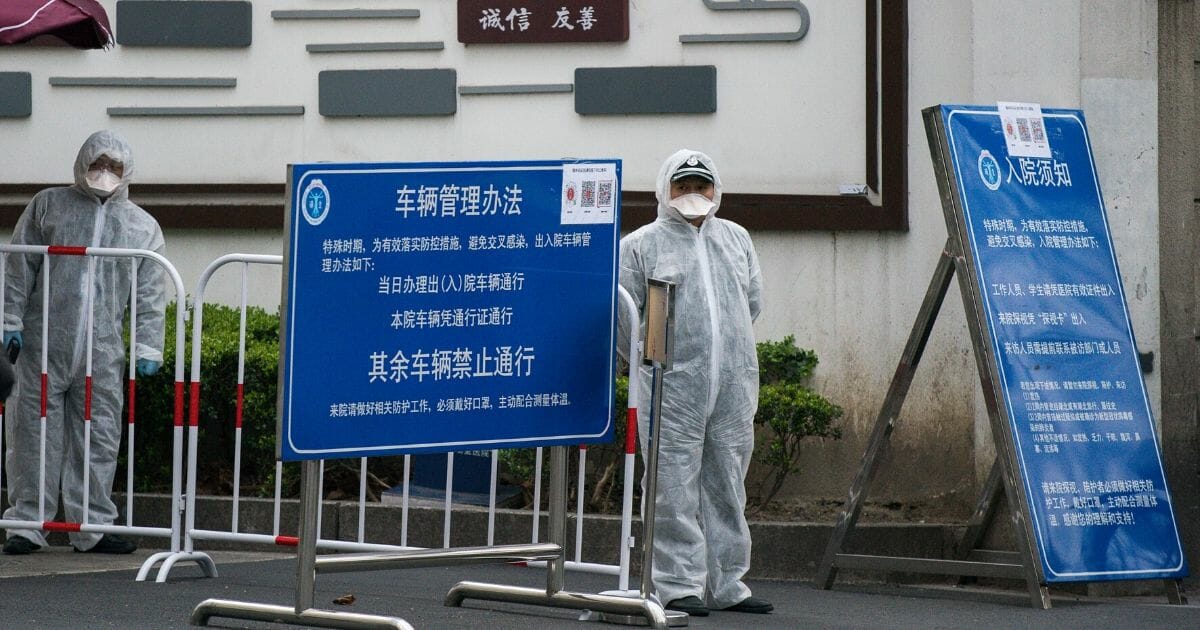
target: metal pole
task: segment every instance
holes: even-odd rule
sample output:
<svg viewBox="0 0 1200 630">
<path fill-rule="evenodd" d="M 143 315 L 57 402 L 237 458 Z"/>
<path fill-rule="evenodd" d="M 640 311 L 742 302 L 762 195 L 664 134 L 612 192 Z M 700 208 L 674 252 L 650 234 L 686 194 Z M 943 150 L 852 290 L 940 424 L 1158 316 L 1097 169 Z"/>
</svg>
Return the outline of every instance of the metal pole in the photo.
<svg viewBox="0 0 1200 630">
<path fill-rule="evenodd" d="M 653 591 L 652 580 L 654 529 L 655 516 L 659 437 L 660 429 L 659 416 L 661 408 L 662 380 L 661 369 L 656 365 L 652 372 L 652 389 L 651 412 L 648 418 L 648 433 L 650 437 L 646 467 L 646 487 L 643 502 L 643 534 L 642 539 L 643 563 L 640 595 L 647 599 Z"/>
<path fill-rule="evenodd" d="M 549 542 L 565 550 L 566 527 L 565 520 L 567 499 L 566 495 L 567 459 L 566 446 L 555 446 L 551 448 L 548 518 L 549 522 Z M 560 553 L 548 562 L 546 595 L 551 596 L 563 590 L 564 582 L 565 560 L 564 553 Z"/>
<path fill-rule="evenodd" d="M 295 612 L 299 614 L 313 607 L 315 583 L 315 563 L 318 517 L 317 503 L 319 502 L 320 469 L 318 461 L 306 460 L 302 462 L 299 542 L 297 548 L 297 588 Z"/>
</svg>

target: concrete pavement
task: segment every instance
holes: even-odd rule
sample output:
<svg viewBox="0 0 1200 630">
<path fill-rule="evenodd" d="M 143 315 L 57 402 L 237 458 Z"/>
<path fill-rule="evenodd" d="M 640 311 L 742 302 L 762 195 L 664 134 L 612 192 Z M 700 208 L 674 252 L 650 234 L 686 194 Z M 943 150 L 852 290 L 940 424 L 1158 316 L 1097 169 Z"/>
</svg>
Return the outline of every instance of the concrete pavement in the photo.
<svg viewBox="0 0 1200 630">
<path fill-rule="evenodd" d="M 220 575 L 206 579 L 193 563 L 177 564 L 166 583 L 134 582 L 137 569 L 154 550 L 141 550 L 129 557 L 72 553 L 69 547 L 54 547 L 26 556 L 0 556 L 0 627 L 29 629 L 48 628 L 187 628 L 193 608 L 204 599 L 217 598 L 286 606 L 295 605 L 295 558 L 288 553 L 212 551 Z M 1168 606 L 1162 596 L 1096 598 L 1056 591 L 1052 610 L 1032 610 L 1023 589 L 961 588 L 934 585 L 900 586 L 865 583 L 839 583 L 832 591 L 815 590 L 808 582 L 751 580 L 755 595 L 774 601 L 777 610 L 769 616 L 719 612 L 689 621 L 692 628 L 982 628 L 1080 628 L 1115 627 L 1147 629 L 1200 627 L 1200 605 Z M 459 609 L 442 605 L 447 591 L 461 579 L 533 587 L 545 586 L 543 570 L 503 565 L 479 565 L 317 575 L 315 602 L 318 609 L 400 617 L 417 628 L 485 628 L 492 630 L 543 628 L 599 628 L 620 626 L 578 620 L 580 611 L 469 600 Z M 566 590 L 597 593 L 616 587 L 616 577 L 568 571 Z M 266 628 L 287 626 L 226 618 L 211 618 L 209 628 Z M 353 594 L 354 604 L 338 605 L 333 600 Z"/>
</svg>

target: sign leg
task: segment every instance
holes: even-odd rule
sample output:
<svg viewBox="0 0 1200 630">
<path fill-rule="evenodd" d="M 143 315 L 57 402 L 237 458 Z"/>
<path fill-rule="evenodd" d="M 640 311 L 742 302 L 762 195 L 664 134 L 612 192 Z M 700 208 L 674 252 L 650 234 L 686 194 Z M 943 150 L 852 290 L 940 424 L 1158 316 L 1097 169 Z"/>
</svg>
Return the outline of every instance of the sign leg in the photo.
<svg viewBox="0 0 1200 630">
<path fill-rule="evenodd" d="M 295 612 L 299 614 L 313 607 L 315 588 L 315 566 L 316 544 L 318 524 L 317 520 L 320 486 L 320 461 L 306 460 L 302 464 L 299 542 L 297 549 L 297 587 Z"/>
<path fill-rule="evenodd" d="M 1048 610 L 1051 606 L 1048 590 L 1042 583 L 1040 557 L 1033 545 L 1032 527 L 1029 521 L 1030 510 L 1022 490 L 1022 482 L 1016 464 L 1016 456 L 1012 449 L 1012 442 L 1007 433 L 1007 423 L 1001 411 L 992 369 L 989 364 L 991 357 L 984 332 L 981 327 L 981 318 L 975 308 L 976 299 L 971 273 L 964 258 L 955 258 L 954 263 L 958 270 L 960 291 L 971 337 L 981 385 L 997 452 L 997 462 L 1005 495 L 1008 499 L 1014 536 L 1033 606 Z"/>
<path fill-rule="evenodd" d="M 565 524 L 567 499 L 566 495 L 567 459 L 565 446 L 553 446 L 550 451 L 550 467 L 549 506 L 548 514 L 550 542 L 558 546 L 560 550 L 566 547 L 566 528 Z M 546 592 L 549 597 L 564 589 L 565 558 L 561 551 L 556 558 L 547 563 L 547 585 Z"/>
<path fill-rule="evenodd" d="M 1186 597 L 1183 593 L 1181 580 L 1177 579 L 1165 579 L 1164 584 L 1169 605 L 1187 605 L 1188 601 Z"/>
<path fill-rule="evenodd" d="M 1003 491 L 1001 467 L 999 461 L 994 461 L 981 493 L 972 517 L 968 523 L 963 537 L 956 551 L 956 558 L 965 560 L 974 549 L 978 548 L 993 520 Z"/>
</svg>

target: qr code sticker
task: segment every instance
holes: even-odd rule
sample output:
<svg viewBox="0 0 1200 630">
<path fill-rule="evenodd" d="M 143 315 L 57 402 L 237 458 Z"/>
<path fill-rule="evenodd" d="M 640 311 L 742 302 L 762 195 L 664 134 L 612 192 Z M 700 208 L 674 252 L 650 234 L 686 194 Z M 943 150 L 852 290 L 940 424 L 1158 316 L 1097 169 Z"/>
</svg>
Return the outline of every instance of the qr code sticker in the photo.
<svg viewBox="0 0 1200 630">
<path fill-rule="evenodd" d="M 596 207 L 596 180 L 586 180 L 582 182 L 582 190 L 581 207 Z"/>
<path fill-rule="evenodd" d="M 613 182 L 611 181 L 604 181 L 598 183 L 598 191 L 597 206 L 603 208 L 611 207 L 613 202 L 612 200 Z"/>
<path fill-rule="evenodd" d="M 1025 118 L 1017 118 L 1016 121 L 1018 129 L 1018 135 L 1021 142 L 1031 142 L 1031 135 L 1029 127 L 1029 119 Z"/>
<path fill-rule="evenodd" d="M 1043 127 L 1042 120 L 1034 118 L 1030 122 L 1033 141 L 1039 144 L 1045 142 L 1045 135 Z"/>
</svg>

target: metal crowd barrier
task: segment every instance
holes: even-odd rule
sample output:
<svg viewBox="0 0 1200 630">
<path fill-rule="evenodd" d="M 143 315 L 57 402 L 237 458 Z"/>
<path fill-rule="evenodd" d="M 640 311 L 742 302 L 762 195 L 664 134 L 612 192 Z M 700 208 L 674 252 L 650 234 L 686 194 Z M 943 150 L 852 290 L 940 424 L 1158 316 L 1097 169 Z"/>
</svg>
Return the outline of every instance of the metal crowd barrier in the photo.
<svg viewBox="0 0 1200 630">
<path fill-rule="evenodd" d="M 172 264 L 160 254 L 147 250 L 115 248 L 2 244 L 0 248 L 0 312 L 5 304 L 7 263 L 10 255 L 37 255 L 43 257 L 40 282 L 48 288 L 51 256 L 87 256 L 86 294 L 79 297 L 92 305 L 96 258 L 128 258 L 130 262 L 131 284 L 129 315 L 130 358 L 128 364 L 126 498 L 124 524 L 99 525 L 89 522 L 90 499 L 85 499 L 82 523 L 48 520 L 45 507 L 46 444 L 47 354 L 50 331 L 49 290 L 42 291 L 42 299 L 41 406 L 39 449 L 39 519 L 35 521 L 0 519 L 0 528 L 41 530 L 45 532 L 95 532 L 170 539 L 170 550 L 153 555 L 145 561 L 137 577 L 140 581 L 156 562 L 168 557 L 175 561 L 195 558 L 181 553 L 181 488 L 182 482 L 184 317 L 186 309 L 181 307 L 176 309 L 175 362 L 175 392 L 172 467 L 171 517 L 169 526 L 152 526 L 134 525 L 134 484 L 136 428 L 136 375 L 134 350 L 136 342 L 138 260 L 148 260 L 162 267 L 171 280 L 178 302 L 185 294 L 181 277 Z M 91 388 L 94 317 L 94 309 L 89 308 L 87 318 L 85 381 L 85 420 L 81 429 L 85 434 L 83 460 L 91 462 Z M 81 480 L 63 479 L 64 483 L 81 482 L 84 497 L 90 497 L 90 466 L 87 466 Z M 0 452 L 3 452 L 3 424 L 6 416 L 0 406 Z M 0 481 L 4 469 L 0 465 Z"/>
<path fill-rule="evenodd" d="M 184 548 L 186 552 L 208 558 L 207 554 L 195 550 L 195 542 L 205 540 L 226 541 L 275 546 L 296 547 L 299 537 L 281 534 L 280 520 L 282 500 L 283 463 L 276 459 L 272 534 L 265 534 L 240 531 L 239 515 L 241 499 L 240 487 L 246 341 L 247 278 L 250 265 L 282 265 L 282 257 L 277 255 L 239 254 L 224 255 L 210 263 L 201 275 L 193 300 L 192 337 L 187 465 L 186 513 Z M 198 459 L 203 314 L 204 298 L 210 280 L 216 271 L 231 263 L 241 263 L 239 347 L 234 426 L 234 471 L 231 521 L 229 530 L 202 529 L 196 526 L 197 506 L 196 486 Z M 362 543 L 366 496 L 366 461 L 364 457 L 360 463 L 360 513 L 359 542 L 324 539 L 318 539 L 318 548 L 336 551 L 381 551 L 402 548 L 392 545 Z M 215 577 L 217 570 L 209 558 L 206 573 L 208 577 Z M 167 575 L 161 572 L 157 581 L 165 581 Z"/>
<path fill-rule="evenodd" d="M 623 462 L 623 485 L 619 560 L 617 566 L 582 561 L 582 548 L 584 537 L 584 497 L 587 445 L 579 446 L 574 559 L 565 562 L 565 568 L 573 570 L 618 575 L 618 591 L 629 592 L 629 585 L 631 549 L 636 545 L 632 533 L 633 497 L 638 435 L 638 397 L 641 370 L 634 366 L 629 369 L 628 386 L 628 395 Z M 640 316 L 632 297 L 624 288 L 618 287 L 620 307 L 625 310 L 629 322 L 639 322 Z M 538 446 L 535 457 L 535 471 L 534 507 L 540 506 L 541 473 L 543 448 Z M 630 347 L 626 356 L 632 357 L 640 356 L 638 335 L 631 334 Z M 540 510 L 534 509 L 531 543 L 537 543 L 539 538 L 538 526 Z M 546 565 L 545 561 L 529 562 L 530 566 L 542 567 Z"/>
<path fill-rule="evenodd" d="M 271 535 L 239 531 L 239 518 L 243 393 L 248 273 L 251 265 L 282 265 L 282 256 L 250 254 L 228 254 L 213 261 L 201 275 L 193 299 L 189 437 L 187 456 L 186 520 L 183 552 L 208 558 L 207 554 L 195 551 L 197 541 L 209 540 L 276 546 L 297 547 L 299 540 L 297 536 L 282 535 L 280 529 L 282 462 L 276 460 L 273 529 Z M 196 527 L 197 505 L 195 488 L 201 383 L 201 354 L 204 299 L 210 280 L 219 268 L 238 262 L 242 269 L 237 393 L 234 437 L 235 441 L 232 516 L 229 530 L 203 529 Z M 637 452 L 637 393 L 639 369 L 630 372 L 624 463 L 621 532 L 618 565 L 584 562 L 582 558 L 584 535 L 584 492 L 577 492 L 574 560 L 565 563 L 567 569 L 619 575 L 618 589 L 629 589 L 630 549 L 633 545 L 632 531 L 634 467 Z M 405 454 L 401 499 L 400 544 L 369 543 L 365 539 L 367 492 L 367 458 L 359 458 L 358 534 L 354 541 L 320 538 L 320 501 L 318 504 L 316 549 L 332 551 L 373 552 L 421 549 L 408 544 L 412 457 Z M 486 547 L 495 546 L 499 451 L 492 449 Z M 447 453 L 443 522 L 443 548 L 449 549 L 453 510 L 454 453 Z M 532 543 L 539 543 L 539 520 L 546 512 L 540 509 L 543 448 L 536 448 L 531 531 Z M 629 293 L 619 289 L 621 305 L 633 322 L 638 321 L 637 310 Z M 587 445 L 579 447 L 579 486 L 582 490 L 585 479 Z M 639 356 L 636 335 L 632 336 L 629 356 Z M 203 564 L 210 577 L 216 575 L 215 566 L 208 560 Z M 527 566 L 545 566 L 545 561 L 531 558 Z M 323 484 L 324 462 L 320 462 L 321 473 L 318 483 Z M 161 571 L 157 580 L 166 581 L 166 573 Z"/>
</svg>

